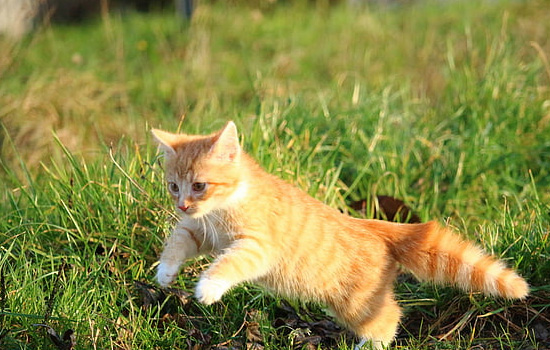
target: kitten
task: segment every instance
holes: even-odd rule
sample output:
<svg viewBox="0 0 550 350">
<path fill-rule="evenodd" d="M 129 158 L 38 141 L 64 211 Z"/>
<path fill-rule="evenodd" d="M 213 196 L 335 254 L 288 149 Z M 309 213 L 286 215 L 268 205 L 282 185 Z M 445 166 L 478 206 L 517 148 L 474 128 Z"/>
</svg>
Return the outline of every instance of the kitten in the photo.
<svg viewBox="0 0 550 350">
<path fill-rule="evenodd" d="M 400 263 L 419 278 L 444 284 L 453 284 L 467 291 L 477 291 L 506 298 L 525 298 L 528 293 L 528 285 L 523 279 L 497 259 L 483 253 L 481 249 L 434 222 L 419 224 L 402 224 L 353 218 L 331 208 L 284 181 L 263 171 L 257 163 L 241 149 L 235 124 L 231 121 L 220 131 L 208 136 L 173 134 L 158 130 L 151 131 L 165 153 L 165 168 L 168 190 L 182 216 L 167 241 L 158 266 L 157 281 L 163 287 L 173 282 L 182 263 L 187 259 L 203 254 L 211 254 L 217 257 L 202 275 L 196 287 L 196 299 L 205 304 L 211 304 L 219 300 L 225 292 L 237 284 L 247 281 L 254 282 L 284 296 L 325 303 L 340 321 L 362 338 L 356 349 L 366 344 L 378 349 L 387 346 L 394 338 L 401 314 L 393 292 L 393 285 Z"/>
</svg>

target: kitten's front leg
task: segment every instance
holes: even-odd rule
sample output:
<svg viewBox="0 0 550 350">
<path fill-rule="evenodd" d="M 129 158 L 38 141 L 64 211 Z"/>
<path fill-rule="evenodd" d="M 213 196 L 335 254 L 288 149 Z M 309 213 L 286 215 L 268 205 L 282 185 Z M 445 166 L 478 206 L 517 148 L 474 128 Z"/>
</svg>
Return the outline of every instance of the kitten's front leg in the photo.
<svg viewBox="0 0 550 350">
<path fill-rule="evenodd" d="M 201 245 L 193 231 L 180 225 L 178 225 L 174 230 L 167 240 L 159 261 L 156 278 L 159 284 L 164 287 L 170 285 L 176 278 L 182 263 L 186 260 L 195 256 L 200 255 L 201 251 L 200 246 Z"/>
<path fill-rule="evenodd" d="M 209 305 L 221 299 L 224 293 L 232 287 L 242 282 L 253 280 L 264 275 L 270 270 L 272 258 L 266 247 L 266 243 L 256 237 L 240 238 L 232 244 L 211 266 L 202 276 L 197 285 L 195 294 L 197 299 L 202 303 Z"/>
</svg>

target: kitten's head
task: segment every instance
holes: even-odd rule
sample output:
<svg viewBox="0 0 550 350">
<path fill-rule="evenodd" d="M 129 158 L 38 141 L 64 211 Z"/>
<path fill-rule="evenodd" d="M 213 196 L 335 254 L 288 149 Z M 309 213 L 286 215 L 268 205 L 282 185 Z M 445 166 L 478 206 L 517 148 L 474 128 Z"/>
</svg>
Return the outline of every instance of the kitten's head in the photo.
<svg viewBox="0 0 550 350">
<path fill-rule="evenodd" d="M 244 195 L 246 191 L 246 183 L 242 177 L 243 169 L 241 164 L 242 152 L 239 144 L 236 126 L 233 122 L 229 122 L 222 130 L 210 135 L 197 135 L 175 134 L 155 129 L 151 131 L 165 153 L 165 175 L 169 192 L 179 209 L 186 215 L 193 217 L 200 217 L 218 209 L 228 209 L 235 205 Z"/>
</svg>

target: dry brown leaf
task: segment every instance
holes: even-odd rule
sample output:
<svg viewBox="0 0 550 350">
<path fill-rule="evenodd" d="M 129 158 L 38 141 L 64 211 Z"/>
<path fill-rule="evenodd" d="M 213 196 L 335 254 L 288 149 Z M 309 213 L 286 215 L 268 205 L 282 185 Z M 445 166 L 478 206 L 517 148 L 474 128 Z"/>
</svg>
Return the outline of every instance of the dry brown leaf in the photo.
<svg viewBox="0 0 550 350">
<path fill-rule="evenodd" d="M 414 223 L 420 223 L 421 221 L 419 217 L 401 200 L 388 196 L 376 196 L 371 203 L 366 199 L 364 199 L 350 203 L 349 207 L 361 214 L 370 216 L 370 214 L 375 218 L 391 221 Z M 373 213 L 365 213 L 368 207 L 369 208 L 369 203 L 372 208 Z"/>
</svg>

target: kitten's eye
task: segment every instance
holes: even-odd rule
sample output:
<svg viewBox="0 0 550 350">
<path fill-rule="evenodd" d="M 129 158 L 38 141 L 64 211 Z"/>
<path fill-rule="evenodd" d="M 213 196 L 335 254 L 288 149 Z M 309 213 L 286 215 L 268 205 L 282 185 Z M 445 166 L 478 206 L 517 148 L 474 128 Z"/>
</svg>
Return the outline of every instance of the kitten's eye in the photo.
<svg viewBox="0 0 550 350">
<path fill-rule="evenodd" d="M 195 192 L 200 192 L 204 191 L 206 187 L 206 183 L 202 182 L 196 182 L 192 184 L 192 190 Z"/>
<path fill-rule="evenodd" d="M 179 187 L 176 183 L 172 182 L 169 182 L 168 184 L 168 188 L 170 192 L 174 194 L 178 194 L 179 192 Z"/>
</svg>

